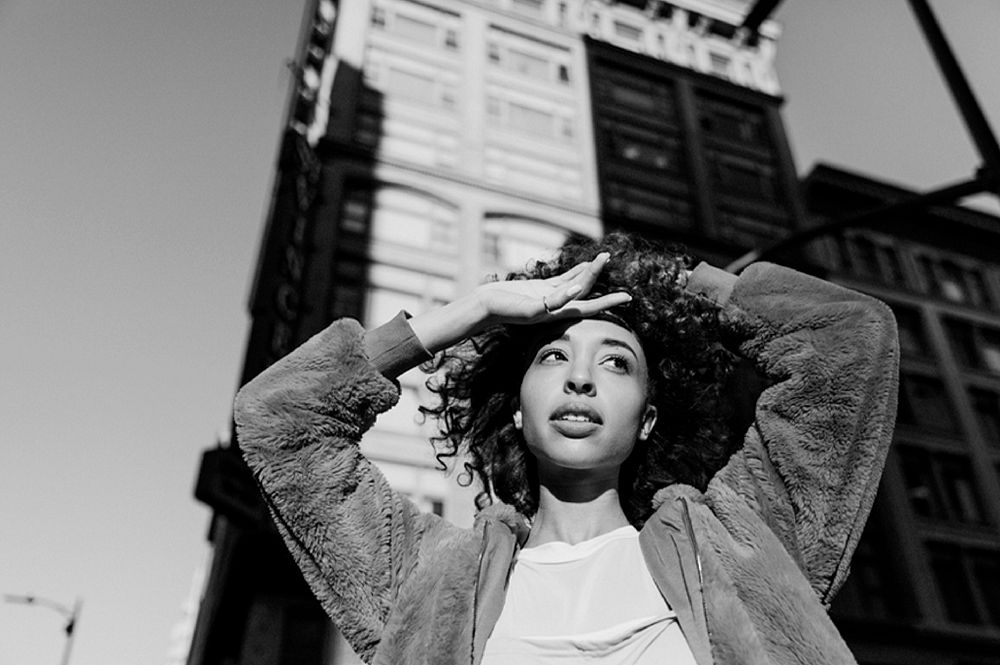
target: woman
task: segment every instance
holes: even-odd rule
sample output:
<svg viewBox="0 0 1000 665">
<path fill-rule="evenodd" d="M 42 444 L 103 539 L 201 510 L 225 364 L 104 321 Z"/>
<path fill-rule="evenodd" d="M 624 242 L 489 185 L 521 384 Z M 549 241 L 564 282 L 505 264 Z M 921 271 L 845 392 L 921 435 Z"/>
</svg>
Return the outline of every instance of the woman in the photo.
<svg viewBox="0 0 1000 665">
<path fill-rule="evenodd" d="M 776 266 L 753 265 L 738 278 L 703 264 L 688 274 L 681 258 L 651 252 L 624 236 L 613 235 L 599 242 L 570 245 L 556 259 L 508 280 L 483 285 L 464 298 L 408 322 L 403 315 L 367 334 L 353 321 L 338 321 L 242 389 L 235 411 L 240 445 L 264 492 L 283 537 L 321 603 L 362 658 L 376 663 L 698 663 L 853 663 L 824 609 L 843 580 L 874 494 L 894 420 L 897 360 L 894 320 L 886 307 L 870 298 Z M 444 377 L 432 385 L 442 401 L 427 412 L 440 417 L 445 456 L 468 451 L 467 467 L 484 485 L 476 525 L 468 531 L 424 513 L 393 491 L 355 445 L 377 416 L 399 398 L 394 377 L 436 352 L 472 338 L 439 362 Z M 723 339 L 768 378 L 753 424 L 727 461 L 719 395 L 730 361 L 718 342 Z"/>
</svg>

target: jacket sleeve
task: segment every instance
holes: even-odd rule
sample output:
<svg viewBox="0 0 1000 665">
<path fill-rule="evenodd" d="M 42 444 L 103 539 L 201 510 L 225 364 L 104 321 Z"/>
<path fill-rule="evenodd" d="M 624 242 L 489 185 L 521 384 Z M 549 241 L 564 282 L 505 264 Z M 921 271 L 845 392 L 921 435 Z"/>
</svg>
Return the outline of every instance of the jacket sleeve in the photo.
<svg viewBox="0 0 1000 665">
<path fill-rule="evenodd" d="M 371 660 L 403 576 L 412 567 L 422 537 L 429 529 L 446 528 L 447 523 L 433 515 L 420 513 L 412 503 L 391 489 L 379 470 L 359 452 L 358 443 L 378 415 L 398 402 L 399 384 L 380 373 L 367 356 L 374 351 L 357 322 L 344 319 L 331 325 L 247 384 L 237 395 L 234 413 L 239 444 L 247 462 L 259 484 L 278 529 L 314 594 L 358 654 L 367 662 Z M 378 361 L 400 364 L 399 349 L 381 349 Z"/>
<path fill-rule="evenodd" d="M 709 499 L 734 491 L 764 519 L 799 564 L 823 602 L 828 603 L 849 572 L 849 562 L 872 505 L 892 435 L 896 409 L 898 374 L 898 347 L 895 320 L 887 305 L 867 296 L 772 264 L 753 264 L 738 279 L 710 266 L 698 266 L 687 287 L 714 299 L 725 309 L 724 318 L 732 322 L 739 353 L 751 361 L 765 378 L 766 387 L 757 400 L 754 421 L 745 435 L 744 444 L 709 484 Z"/>
</svg>

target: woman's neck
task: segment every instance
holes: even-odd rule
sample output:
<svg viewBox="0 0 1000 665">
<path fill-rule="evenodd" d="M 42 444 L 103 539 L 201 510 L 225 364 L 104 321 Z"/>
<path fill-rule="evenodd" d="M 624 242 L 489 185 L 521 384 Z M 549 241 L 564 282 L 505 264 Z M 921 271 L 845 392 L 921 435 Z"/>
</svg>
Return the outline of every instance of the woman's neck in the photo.
<svg viewBox="0 0 1000 665">
<path fill-rule="evenodd" d="M 591 479 L 587 481 L 552 483 L 541 481 L 539 491 L 539 506 L 532 522 L 531 530 L 525 546 L 532 547 L 555 541 L 575 544 L 630 524 L 620 504 L 616 475 L 613 479 Z"/>
</svg>

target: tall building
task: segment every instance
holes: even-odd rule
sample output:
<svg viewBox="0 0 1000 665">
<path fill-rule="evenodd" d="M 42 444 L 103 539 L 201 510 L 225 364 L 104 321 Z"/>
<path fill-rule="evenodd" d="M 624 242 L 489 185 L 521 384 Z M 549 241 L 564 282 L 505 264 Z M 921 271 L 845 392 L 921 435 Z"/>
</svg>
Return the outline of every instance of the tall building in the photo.
<svg viewBox="0 0 1000 665">
<path fill-rule="evenodd" d="M 847 210 L 847 196 L 894 197 L 856 179 L 845 185 L 825 169 L 808 182 L 810 212 L 800 190 L 780 115 L 782 99 L 773 67 L 779 28 L 767 21 L 753 34 L 740 28 L 750 0 L 351 0 L 314 0 L 304 20 L 297 79 L 292 92 L 250 307 L 252 319 L 242 383 L 340 316 L 354 316 L 367 326 L 383 323 L 402 308 L 414 314 L 454 298 L 490 274 L 503 273 L 555 249 L 573 234 L 595 236 L 612 229 L 628 229 L 668 243 L 684 243 L 696 255 L 722 265 L 749 249 L 803 229 L 814 218 Z M 930 325 L 935 352 L 963 334 L 968 354 L 946 366 L 907 351 L 910 433 L 889 466 L 893 494 L 872 522 L 879 526 L 905 512 L 915 530 L 901 536 L 908 566 L 892 587 L 884 573 L 887 531 L 871 528 L 856 563 L 866 572 L 854 576 L 837 609 L 846 633 L 869 656 L 881 642 L 877 626 L 901 626 L 903 637 L 925 625 L 962 631 L 937 585 L 924 583 L 917 601 L 901 600 L 914 580 L 949 579 L 968 572 L 966 597 L 984 623 L 971 632 L 982 637 L 997 605 L 977 587 L 996 580 L 996 564 L 982 554 L 996 544 L 997 446 L 988 443 L 987 426 L 998 428 L 996 377 L 980 368 L 995 317 L 949 302 L 944 284 L 957 264 L 922 250 L 901 271 L 921 287 L 889 299 L 902 315 Z M 234 446 L 205 452 L 196 495 L 214 508 L 210 533 L 214 554 L 189 657 L 189 664 L 355 663 L 354 656 L 314 601 L 273 528 Z M 402 375 L 400 406 L 380 419 L 361 445 L 398 491 L 458 524 L 471 524 L 474 492 L 438 471 L 425 426 L 415 421 L 417 405 L 427 397 L 421 373 Z M 851 258 L 866 251 L 865 234 L 847 235 L 839 245 L 814 244 L 789 260 L 883 296 L 868 272 L 896 267 L 882 250 L 886 236 L 873 235 L 869 265 Z M 942 386 L 963 411 L 945 410 L 977 450 L 954 465 L 957 438 L 928 443 L 921 421 L 942 408 L 933 391 Z M 998 296 L 995 268 L 980 285 L 962 272 L 963 288 Z M 890 659 L 866 658 L 872 664 L 904 663 L 903 651 L 886 651 Z M 978 505 L 981 524 L 960 517 L 966 505 Z M 971 469 L 977 484 L 962 483 L 957 469 Z M 866 604 L 885 602 L 884 617 Z M 948 539 L 967 530 L 979 539 Z"/>
<path fill-rule="evenodd" d="M 821 261 L 830 279 L 878 297 L 892 306 L 898 321 L 902 360 L 897 428 L 875 508 L 854 559 L 851 576 L 833 604 L 833 615 L 862 665 L 1000 663 L 1000 218 L 953 205 L 897 214 L 885 213 L 869 228 L 850 229 L 821 241 Z M 828 166 L 817 166 L 803 183 L 809 211 L 822 218 L 837 218 L 898 203 L 914 196 L 914 192 Z"/>
</svg>

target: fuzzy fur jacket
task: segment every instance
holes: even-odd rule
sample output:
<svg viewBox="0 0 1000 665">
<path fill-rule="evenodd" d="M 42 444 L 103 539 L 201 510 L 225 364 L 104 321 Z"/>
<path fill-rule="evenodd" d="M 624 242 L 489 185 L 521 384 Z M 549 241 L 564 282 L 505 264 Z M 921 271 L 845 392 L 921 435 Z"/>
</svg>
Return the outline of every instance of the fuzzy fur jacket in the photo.
<svg viewBox="0 0 1000 665">
<path fill-rule="evenodd" d="M 768 378 L 743 445 L 702 491 L 683 485 L 666 486 L 655 495 L 655 511 L 639 533 L 645 560 L 664 598 L 677 613 L 682 630 L 699 665 L 829 665 L 855 662 L 827 614 L 828 603 L 847 575 L 849 562 L 871 506 L 892 433 L 896 402 L 898 357 L 895 322 L 887 306 L 865 296 L 774 265 L 755 264 L 737 278 L 704 264 L 693 271 L 687 287 L 731 310 L 726 318 L 743 322 L 738 351 Z M 237 396 L 235 414 L 240 446 L 262 489 L 281 534 L 318 599 L 358 654 L 367 662 L 386 664 L 477 664 L 503 606 L 506 581 L 527 528 L 526 521 L 508 506 L 496 505 L 481 512 L 472 529 L 459 528 L 434 515 L 419 512 L 405 497 L 393 491 L 375 466 L 359 453 L 359 438 L 398 398 L 398 384 L 389 377 L 422 359 L 416 338 L 364 332 L 356 322 L 342 319 L 247 384 Z"/>
</svg>

